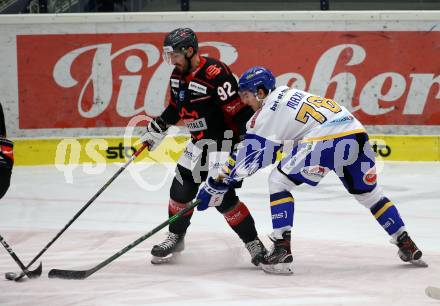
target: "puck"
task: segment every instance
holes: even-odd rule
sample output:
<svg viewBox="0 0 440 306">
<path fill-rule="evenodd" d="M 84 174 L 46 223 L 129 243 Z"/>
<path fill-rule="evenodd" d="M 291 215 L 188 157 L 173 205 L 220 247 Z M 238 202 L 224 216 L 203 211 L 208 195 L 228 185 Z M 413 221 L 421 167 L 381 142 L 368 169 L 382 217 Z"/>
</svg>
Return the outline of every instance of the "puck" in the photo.
<svg viewBox="0 0 440 306">
<path fill-rule="evenodd" d="M 5 273 L 5 278 L 8 280 L 14 280 L 17 276 L 17 274 L 13 272 L 9 272 Z"/>
<path fill-rule="evenodd" d="M 440 288 L 436 287 L 428 286 L 425 290 L 426 295 L 434 299 L 440 300 Z"/>
</svg>

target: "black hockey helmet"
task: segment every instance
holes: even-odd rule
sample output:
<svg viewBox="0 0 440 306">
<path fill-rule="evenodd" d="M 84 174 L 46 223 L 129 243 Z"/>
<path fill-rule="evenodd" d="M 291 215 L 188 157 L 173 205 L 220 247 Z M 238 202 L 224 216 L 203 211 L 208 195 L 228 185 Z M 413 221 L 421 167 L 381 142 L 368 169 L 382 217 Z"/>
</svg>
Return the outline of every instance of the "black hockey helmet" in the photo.
<svg viewBox="0 0 440 306">
<path fill-rule="evenodd" d="M 193 47 L 195 54 L 198 50 L 198 42 L 197 37 L 195 33 L 192 29 L 188 28 L 177 28 L 169 33 L 165 38 L 163 45 L 165 51 L 168 52 L 172 51 L 175 52 L 185 52 L 189 47 Z"/>
</svg>

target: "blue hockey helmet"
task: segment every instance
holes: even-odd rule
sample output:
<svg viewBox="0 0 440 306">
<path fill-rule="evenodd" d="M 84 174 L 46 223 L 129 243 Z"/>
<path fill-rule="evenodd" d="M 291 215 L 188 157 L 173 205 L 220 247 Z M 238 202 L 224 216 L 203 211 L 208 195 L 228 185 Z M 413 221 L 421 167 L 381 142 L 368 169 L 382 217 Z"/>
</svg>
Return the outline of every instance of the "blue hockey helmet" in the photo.
<svg viewBox="0 0 440 306">
<path fill-rule="evenodd" d="M 245 91 L 249 91 L 256 95 L 258 90 L 258 89 L 262 88 L 267 93 L 275 89 L 275 78 L 270 70 L 260 66 L 254 66 L 248 70 L 240 77 L 239 82 L 239 91 L 243 92 Z"/>
</svg>

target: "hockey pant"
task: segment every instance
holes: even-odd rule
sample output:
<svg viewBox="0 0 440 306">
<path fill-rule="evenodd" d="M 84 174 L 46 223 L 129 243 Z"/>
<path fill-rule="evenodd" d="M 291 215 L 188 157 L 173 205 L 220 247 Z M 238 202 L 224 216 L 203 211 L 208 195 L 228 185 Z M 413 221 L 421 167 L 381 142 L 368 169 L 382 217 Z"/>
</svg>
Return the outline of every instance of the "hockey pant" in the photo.
<svg viewBox="0 0 440 306">
<path fill-rule="evenodd" d="M 405 230 L 404 223 L 396 207 L 383 193 L 381 188 L 377 184 L 377 177 L 375 165 L 375 155 L 368 141 L 368 136 L 365 132 L 332 139 L 313 142 L 301 143 L 293 149 L 291 153 L 284 157 L 273 171 L 269 177 L 269 185 L 272 219 L 274 234 L 281 235 L 283 231 L 289 230 L 293 226 L 294 208 L 294 200 L 290 192 L 294 186 L 304 183 L 315 187 L 330 171 L 335 172 L 349 193 L 353 195 L 358 201 L 370 211 L 377 221 L 386 231 L 389 235 L 395 238 Z"/>
<path fill-rule="evenodd" d="M 229 225 L 238 235 L 245 244 L 256 239 L 257 233 L 253 218 L 245 204 L 239 200 L 234 189 L 230 189 L 225 195 L 222 202 L 216 209 L 222 214 Z M 172 216 L 186 207 L 187 203 L 193 200 L 197 194 L 200 183 L 195 182 L 191 171 L 177 164 L 176 175 L 173 180 L 170 191 L 169 210 L 169 216 Z M 178 234 L 186 232 L 187 228 L 189 227 L 191 218 L 194 210 L 193 209 L 169 225 L 170 232 Z M 203 181 L 206 180 L 208 174 L 205 170 L 199 173 Z"/>
</svg>

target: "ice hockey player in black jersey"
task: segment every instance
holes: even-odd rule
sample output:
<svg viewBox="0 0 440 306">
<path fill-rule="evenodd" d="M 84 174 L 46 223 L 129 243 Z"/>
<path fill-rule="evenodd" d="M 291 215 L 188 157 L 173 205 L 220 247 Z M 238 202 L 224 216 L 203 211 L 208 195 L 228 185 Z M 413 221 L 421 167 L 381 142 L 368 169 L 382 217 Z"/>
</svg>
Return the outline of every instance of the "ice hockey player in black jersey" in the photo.
<svg viewBox="0 0 440 306">
<path fill-rule="evenodd" d="M 14 161 L 13 156 L 13 144 L 11 140 L 6 139 L 6 129 L 3 110 L 0 103 L 0 199 L 4 196 L 8 189 L 10 184 L 10 179 L 13 165 Z"/>
<path fill-rule="evenodd" d="M 168 212 L 170 217 L 182 210 L 195 198 L 199 186 L 215 168 L 210 165 L 221 166 L 235 145 L 246 132 L 246 122 L 253 116 L 253 110 L 242 102 L 238 94 L 238 84 L 229 67 L 219 60 L 199 55 L 197 37 L 193 30 L 186 28 L 178 28 L 166 35 L 163 47 L 163 57 L 166 62 L 175 66 L 169 82 L 171 92 L 169 104 L 162 114 L 148 124 L 146 132 L 140 140 L 148 144 L 149 150 L 154 150 L 163 139 L 168 128 L 182 120 L 191 134 L 191 138 L 179 160 L 176 169 L 176 174 L 171 185 Z M 257 266 L 264 258 L 266 249 L 258 237 L 253 218 L 245 204 L 241 202 L 233 189 L 224 196 L 222 203 L 216 207 L 244 243 L 250 254 L 252 263 Z M 169 225 L 168 237 L 161 243 L 154 246 L 151 251 L 153 264 L 167 262 L 176 253 L 184 250 L 184 238 L 193 213 L 191 211 Z"/>
</svg>

